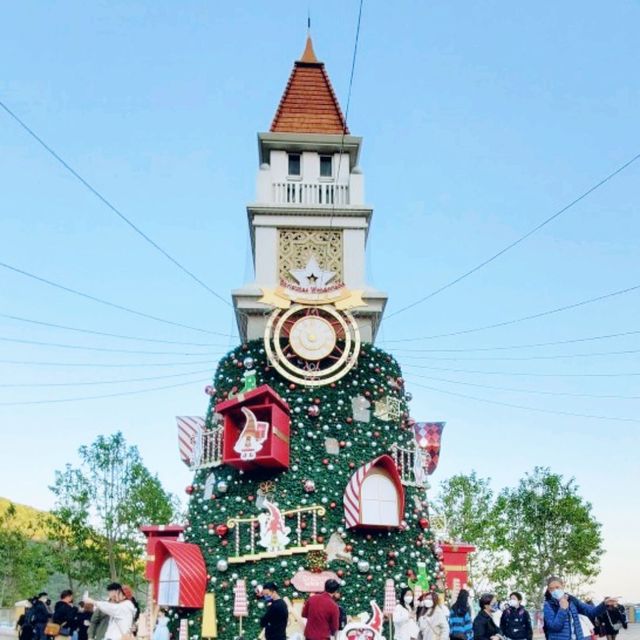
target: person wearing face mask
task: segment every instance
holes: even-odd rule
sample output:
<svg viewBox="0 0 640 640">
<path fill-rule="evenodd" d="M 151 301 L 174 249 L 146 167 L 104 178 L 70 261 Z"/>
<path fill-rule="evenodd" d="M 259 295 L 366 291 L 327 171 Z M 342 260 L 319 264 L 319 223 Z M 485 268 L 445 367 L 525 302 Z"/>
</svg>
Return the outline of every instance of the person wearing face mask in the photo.
<svg viewBox="0 0 640 640">
<path fill-rule="evenodd" d="M 449 632 L 448 616 L 446 610 L 440 603 L 437 594 L 430 592 L 423 596 L 418 604 L 417 619 L 418 626 L 420 630 L 420 640 L 448 640 L 450 631 Z"/>
<path fill-rule="evenodd" d="M 547 581 L 547 587 L 543 609 L 545 635 L 548 640 L 585 640 L 579 615 L 584 615 L 592 622 L 603 615 L 606 609 L 604 602 L 596 606 L 586 604 L 575 597 L 566 593 L 561 579 L 553 575 Z"/>
<path fill-rule="evenodd" d="M 288 609 L 286 604 L 279 595 L 277 585 L 273 582 L 268 582 L 263 585 L 262 592 L 262 598 L 266 604 L 266 611 L 260 620 L 260 624 L 265 630 L 265 636 L 266 640 L 286 640 L 286 630 L 288 622 Z"/>
<path fill-rule="evenodd" d="M 396 640 L 417 640 L 420 631 L 416 622 L 416 614 L 414 602 L 414 592 L 407 587 L 401 590 L 399 602 L 394 609 L 392 618 L 394 625 L 394 636 Z"/>
<path fill-rule="evenodd" d="M 500 630 L 494 621 L 493 615 L 498 609 L 497 601 L 494 594 L 483 594 L 479 600 L 480 611 L 475 618 L 473 624 L 473 636 L 474 640 L 501 640 Z"/>
<path fill-rule="evenodd" d="M 500 621 L 500 628 L 503 635 L 510 640 L 532 640 L 533 636 L 533 629 L 530 615 L 522 604 L 522 595 L 518 592 L 512 592 L 509 597 L 508 606 L 502 613 Z"/>
</svg>

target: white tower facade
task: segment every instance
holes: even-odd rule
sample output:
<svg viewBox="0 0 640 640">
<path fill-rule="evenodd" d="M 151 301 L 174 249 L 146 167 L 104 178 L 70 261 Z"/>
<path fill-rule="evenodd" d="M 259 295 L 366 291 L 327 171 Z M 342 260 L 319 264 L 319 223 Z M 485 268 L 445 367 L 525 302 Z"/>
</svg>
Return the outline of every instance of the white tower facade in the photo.
<svg viewBox="0 0 640 640">
<path fill-rule="evenodd" d="M 361 138 L 350 135 L 323 64 L 318 62 L 309 37 L 304 53 L 295 64 L 269 132 L 258 134 L 259 164 L 255 202 L 247 206 L 255 280 L 232 292 L 240 336 L 244 341 L 263 337 L 271 307 L 259 301 L 265 290 L 272 290 L 284 285 L 344 285 L 347 289 L 361 291 L 364 304 L 353 313 L 364 341 L 374 341 L 387 298 L 385 294 L 376 290 L 366 282 L 365 255 L 368 232 L 374 210 L 365 204 L 364 177 L 358 165 L 362 142 Z"/>
</svg>

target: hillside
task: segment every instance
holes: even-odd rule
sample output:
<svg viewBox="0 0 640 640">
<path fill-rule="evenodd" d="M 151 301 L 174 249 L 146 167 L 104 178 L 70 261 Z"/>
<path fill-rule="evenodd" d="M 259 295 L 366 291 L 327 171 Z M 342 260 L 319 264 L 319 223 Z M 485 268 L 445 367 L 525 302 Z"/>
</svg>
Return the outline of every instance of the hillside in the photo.
<svg viewBox="0 0 640 640">
<path fill-rule="evenodd" d="M 30 530 L 33 531 L 34 538 L 42 538 L 46 536 L 42 522 L 43 517 L 47 513 L 26 505 L 17 504 L 6 498 L 0 496 L 0 518 L 4 515 L 12 503 L 15 507 L 16 511 L 15 517 L 10 520 L 8 525 L 19 529 L 25 532 Z"/>
</svg>

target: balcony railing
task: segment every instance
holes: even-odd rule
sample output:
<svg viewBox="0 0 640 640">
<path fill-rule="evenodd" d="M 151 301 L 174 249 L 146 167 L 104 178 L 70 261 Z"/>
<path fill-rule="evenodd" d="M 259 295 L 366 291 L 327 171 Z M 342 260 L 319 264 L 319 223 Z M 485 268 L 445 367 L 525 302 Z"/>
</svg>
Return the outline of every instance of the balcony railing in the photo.
<svg viewBox="0 0 640 640">
<path fill-rule="evenodd" d="M 401 447 L 394 443 L 391 448 L 391 455 L 399 472 L 402 484 L 406 486 L 421 487 L 425 485 L 427 476 L 426 465 L 428 453 L 415 446 L 408 448 Z"/>
<path fill-rule="evenodd" d="M 317 183 L 295 182 L 283 182 L 273 183 L 273 201 L 275 204 L 337 206 L 350 205 L 349 190 L 349 185 L 340 185 L 333 183 Z"/>
</svg>

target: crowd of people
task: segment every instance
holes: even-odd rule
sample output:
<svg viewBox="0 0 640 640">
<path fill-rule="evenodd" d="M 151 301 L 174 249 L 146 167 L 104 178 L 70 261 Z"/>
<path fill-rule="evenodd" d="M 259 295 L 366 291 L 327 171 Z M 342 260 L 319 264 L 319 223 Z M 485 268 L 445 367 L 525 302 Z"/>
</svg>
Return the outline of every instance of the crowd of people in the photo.
<svg viewBox="0 0 640 640">
<path fill-rule="evenodd" d="M 132 640 L 135 635 L 140 609 L 131 589 L 128 586 L 113 582 L 107 586 L 107 597 L 103 600 L 94 600 L 85 595 L 76 607 L 74 600 L 73 590 L 64 590 L 53 607 L 47 593 L 41 592 L 29 601 L 30 605 L 19 619 L 17 625 L 20 640 Z M 163 611 L 158 618 L 157 635 L 154 631 L 154 640 L 169 640 L 168 629 Z"/>
<path fill-rule="evenodd" d="M 478 599 L 479 612 L 473 617 L 467 590 L 461 589 L 449 610 L 435 591 L 429 591 L 416 598 L 413 589 L 403 588 L 391 617 L 394 640 L 533 640 L 534 630 L 530 614 L 523 604 L 523 596 L 515 591 L 510 594 L 507 602 L 502 607 L 494 594 L 484 594 Z M 140 611 L 131 589 L 118 583 L 111 583 L 107 588 L 107 599 L 94 601 L 86 593 L 81 603 L 75 607 L 73 591 L 64 590 L 53 608 L 47 594 L 43 592 L 34 597 L 18 622 L 19 640 L 134 640 Z M 552 576 L 547 582 L 543 610 L 545 640 L 595 640 L 596 636 L 614 640 L 621 629 L 627 627 L 625 612 L 616 599 L 606 598 L 598 605 L 582 601 L 566 592 L 562 580 Z M 337 580 L 326 580 L 323 592 L 309 597 L 302 608 L 305 640 L 331 640 L 347 625 L 347 615 L 340 605 L 341 585 Z M 267 607 L 259 621 L 265 632 L 265 640 L 287 640 L 289 610 L 274 582 L 266 582 L 258 594 Z M 167 611 L 160 609 L 152 640 L 170 640 Z"/>
<path fill-rule="evenodd" d="M 403 588 L 391 617 L 394 640 L 533 640 L 534 628 L 530 614 L 523 604 L 523 596 L 515 591 L 510 594 L 508 600 L 501 606 L 494 594 L 483 594 L 478 601 L 478 613 L 473 617 L 468 590 L 461 589 L 449 609 L 434 590 L 416 596 L 411 588 Z M 599 637 L 615 640 L 620 630 L 627 627 L 625 611 L 615 598 L 606 598 L 598 605 L 585 602 L 565 592 L 563 582 L 555 576 L 548 579 L 543 608 L 543 629 L 546 640 L 594 640 Z M 327 580 L 324 593 L 309 596 L 302 609 L 305 640 L 331 640 L 346 626 L 347 618 L 340 604 L 340 583 L 335 580 Z M 261 619 L 261 625 L 265 630 L 265 640 L 286 640 L 289 610 L 279 594 L 277 584 L 270 582 L 263 586 L 260 594 L 266 605 L 266 611 Z"/>
</svg>

